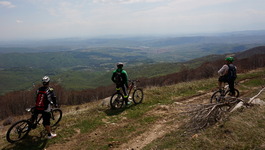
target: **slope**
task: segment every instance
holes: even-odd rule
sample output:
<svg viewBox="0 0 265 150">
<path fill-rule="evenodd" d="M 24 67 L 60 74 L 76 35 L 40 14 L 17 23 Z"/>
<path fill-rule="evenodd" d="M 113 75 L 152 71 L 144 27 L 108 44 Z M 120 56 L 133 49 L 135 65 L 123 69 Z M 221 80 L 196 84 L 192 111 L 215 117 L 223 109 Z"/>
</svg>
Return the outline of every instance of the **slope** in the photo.
<svg viewBox="0 0 265 150">
<path fill-rule="evenodd" d="M 216 88 L 216 78 L 210 79 L 201 80 L 190 82 L 186 82 L 168 86 L 160 87 L 150 87 L 145 89 L 145 98 L 142 104 L 125 108 L 120 110 L 111 110 L 98 101 L 75 106 L 62 106 L 64 116 L 60 126 L 53 130 L 59 134 L 57 138 L 48 141 L 43 137 L 39 135 L 43 128 L 39 128 L 31 133 L 28 138 L 16 144 L 10 144 L 5 141 L 4 136 L 7 126 L 1 128 L 1 135 L 2 139 L 0 143 L 0 148 L 4 150 L 17 149 L 83 149 L 195 149 L 199 147 L 202 149 L 224 149 L 226 144 L 231 149 L 236 149 L 238 145 L 242 145 L 239 149 L 248 149 L 250 144 L 253 149 L 262 147 L 263 141 L 259 136 L 265 133 L 264 128 L 264 119 L 262 115 L 257 115 L 250 120 L 243 119 L 251 116 L 255 110 L 263 114 L 262 108 L 254 107 L 244 110 L 240 113 L 231 114 L 230 118 L 220 125 L 215 125 L 197 134 L 192 135 L 188 134 L 183 134 L 187 132 L 182 127 L 189 118 L 189 116 L 186 112 L 199 105 L 209 103 L 210 96 Z M 239 89 L 243 97 L 250 97 L 256 94 L 259 88 L 265 84 L 264 76 L 265 68 L 239 75 L 237 88 Z M 248 125 L 254 127 L 257 122 L 260 127 L 258 129 L 259 134 L 254 137 L 255 141 L 249 139 L 248 134 L 254 135 L 250 129 L 240 134 L 238 133 L 244 126 L 233 126 L 238 123 Z M 221 139 L 224 144 L 216 143 L 211 143 L 212 139 L 217 139 L 221 137 L 229 136 L 231 132 L 231 138 L 239 139 L 241 140 L 234 140 L 232 145 L 229 140 Z M 265 99 L 264 94 L 260 98 Z M 220 129 L 220 126 L 226 127 Z M 239 138 L 244 136 L 248 138 Z"/>
</svg>

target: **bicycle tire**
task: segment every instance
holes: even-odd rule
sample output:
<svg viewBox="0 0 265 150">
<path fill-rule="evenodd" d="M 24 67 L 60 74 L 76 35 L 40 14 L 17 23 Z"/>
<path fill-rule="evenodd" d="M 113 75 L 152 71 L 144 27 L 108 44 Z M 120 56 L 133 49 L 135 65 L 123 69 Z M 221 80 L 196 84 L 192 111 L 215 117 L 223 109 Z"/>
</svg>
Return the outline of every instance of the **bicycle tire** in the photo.
<svg viewBox="0 0 265 150">
<path fill-rule="evenodd" d="M 17 122 L 11 126 L 8 130 L 6 134 L 6 138 L 8 142 L 13 143 L 21 140 L 27 136 L 31 129 L 31 123 L 27 120 L 21 120 Z"/>
<path fill-rule="evenodd" d="M 51 122 L 50 126 L 53 127 L 57 125 L 60 121 L 62 118 L 62 110 L 58 108 L 54 108 L 56 109 L 53 109 L 51 113 L 52 113 L 51 116 L 52 114 L 50 121 Z"/>
<path fill-rule="evenodd" d="M 220 102 L 221 96 L 221 92 L 219 91 L 217 91 L 213 93 L 210 100 L 210 103 L 216 103 Z"/>
<path fill-rule="evenodd" d="M 240 95 L 239 90 L 235 89 L 235 96 L 237 99 Z M 226 91 L 225 96 L 229 95 L 230 91 L 228 91 L 230 90 Z"/>
<path fill-rule="evenodd" d="M 219 109 L 223 111 L 223 112 L 227 112 L 231 110 L 231 104 L 225 103 L 227 104 L 224 104 L 220 106 L 219 105 Z"/>
<path fill-rule="evenodd" d="M 139 88 L 137 89 L 133 92 L 133 98 L 132 96 L 133 101 L 135 104 L 139 104 L 142 103 L 143 97 L 144 99 L 144 94 L 142 89 Z"/>
<path fill-rule="evenodd" d="M 120 93 L 114 93 L 111 98 L 110 101 L 110 105 L 112 109 L 118 109 L 123 107 L 124 103 L 124 98 L 122 94 Z"/>
</svg>

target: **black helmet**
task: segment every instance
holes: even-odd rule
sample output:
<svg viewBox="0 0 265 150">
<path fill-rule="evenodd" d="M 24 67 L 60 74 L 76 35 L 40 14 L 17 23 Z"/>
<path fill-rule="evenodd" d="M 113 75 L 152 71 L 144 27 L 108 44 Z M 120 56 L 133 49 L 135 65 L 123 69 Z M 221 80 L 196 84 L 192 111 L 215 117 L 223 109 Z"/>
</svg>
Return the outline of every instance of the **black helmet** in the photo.
<svg viewBox="0 0 265 150">
<path fill-rule="evenodd" d="M 122 62 L 118 62 L 117 65 L 118 68 L 122 68 L 123 67 L 123 63 Z"/>
</svg>

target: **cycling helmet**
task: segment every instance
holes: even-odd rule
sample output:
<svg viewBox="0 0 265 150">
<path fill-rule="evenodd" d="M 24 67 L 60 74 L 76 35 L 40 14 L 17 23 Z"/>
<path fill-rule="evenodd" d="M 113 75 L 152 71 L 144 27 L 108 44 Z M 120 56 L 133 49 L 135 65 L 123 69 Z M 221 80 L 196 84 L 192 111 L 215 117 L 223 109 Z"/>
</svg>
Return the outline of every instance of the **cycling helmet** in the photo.
<svg viewBox="0 0 265 150">
<path fill-rule="evenodd" d="M 44 76 L 42 79 L 43 84 L 45 84 L 49 83 L 50 79 L 48 76 Z"/>
<path fill-rule="evenodd" d="M 235 61 L 234 60 L 234 58 L 232 57 L 228 57 L 224 60 L 231 62 Z"/>
<path fill-rule="evenodd" d="M 122 68 L 123 67 L 123 63 L 122 62 L 118 62 L 117 65 L 118 68 Z"/>
</svg>

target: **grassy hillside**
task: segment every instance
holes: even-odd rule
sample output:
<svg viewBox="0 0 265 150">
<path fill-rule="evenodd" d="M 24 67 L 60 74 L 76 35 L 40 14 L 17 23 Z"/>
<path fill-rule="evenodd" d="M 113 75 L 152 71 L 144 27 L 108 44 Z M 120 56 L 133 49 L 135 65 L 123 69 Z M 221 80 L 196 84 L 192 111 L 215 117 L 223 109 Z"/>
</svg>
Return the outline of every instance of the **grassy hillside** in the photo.
<svg viewBox="0 0 265 150">
<path fill-rule="evenodd" d="M 39 137 L 42 127 L 30 133 L 29 137 L 21 142 L 14 144 L 6 143 L 4 134 L 8 126 L 1 127 L 1 135 L 0 148 L 4 150 L 19 149 L 45 149 L 49 150 L 62 149 L 140 149 L 264 149 L 264 144 L 265 126 L 264 115 L 265 111 L 264 106 L 256 106 L 243 109 L 230 114 L 222 121 L 204 130 L 197 133 L 191 133 L 183 127 L 189 118 L 188 112 L 193 108 L 203 104 L 209 103 L 209 99 L 217 85 L 216 78 L 202 80 L 161 87 L 151 87 L 144 89 L 145 98 L 142 104 L 136 106 L 132 105 L 120 110 L 110 110 L 109 107 L 102 106 L 102 101 L 98 101 L 76 106 L 61 106 L 64 113 L 63 119 L 59 127 L 53 130 L 58 134 L 57 138 L 51 140 L 47 140 L 43 137 Z M 237 88 L 240 90 L 242 98 L 248 98 L 254 96 L 265 84 L 264 76 L 265 68 L 239 75 Z M 259 98 L 264 100 L 265 94 L 263 93 Z"/>
</svg>

